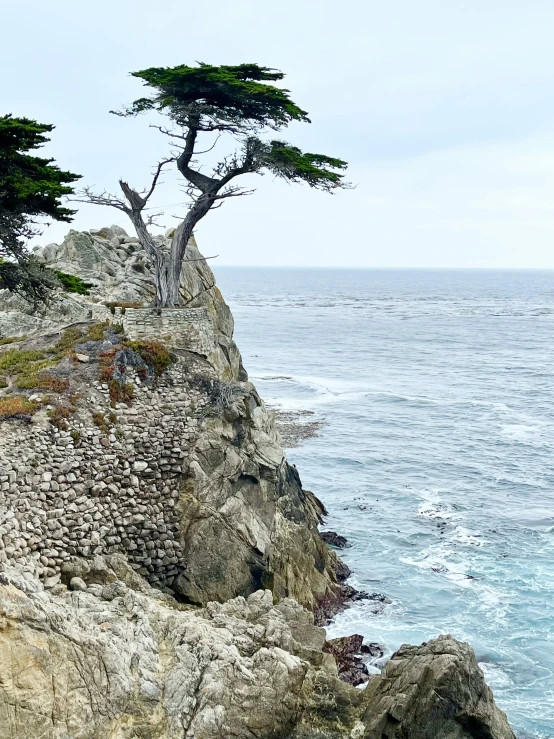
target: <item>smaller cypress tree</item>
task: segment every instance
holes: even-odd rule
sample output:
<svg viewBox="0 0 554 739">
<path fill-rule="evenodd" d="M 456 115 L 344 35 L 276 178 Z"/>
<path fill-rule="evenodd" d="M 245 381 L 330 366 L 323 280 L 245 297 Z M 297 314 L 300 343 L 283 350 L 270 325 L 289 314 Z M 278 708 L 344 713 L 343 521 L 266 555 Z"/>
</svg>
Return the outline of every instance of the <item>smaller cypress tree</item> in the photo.
<svg viewBox="0 0 554 739">
<path fill-rule="evenodd" d="M 71 184 L 81 176 L 58 168 L 52 160 L 28 153 L 43 146 L 50 139 L 46 136 L 55 126 L 39 123 L 29 118 L 15 118 L 10 114 L 0 117 L 0 285 L 22 295 L 36 307 L 47 300 L 50 290 L 58 284 L 55 274 L 46 269 L 28 252 L 27 245 L 29 238 L 40 233 L 40 225 L 45 218 L 69 222 L 76 211 L 63 206 L 63 198 L 73 192 Z"/>
</svg>

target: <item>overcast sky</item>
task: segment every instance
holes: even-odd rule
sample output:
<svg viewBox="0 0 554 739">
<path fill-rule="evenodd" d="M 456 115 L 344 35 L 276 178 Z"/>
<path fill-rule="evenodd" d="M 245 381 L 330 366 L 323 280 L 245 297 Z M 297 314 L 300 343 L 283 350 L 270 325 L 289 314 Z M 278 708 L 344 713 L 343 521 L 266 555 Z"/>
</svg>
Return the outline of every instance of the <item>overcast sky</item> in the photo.
<svg viewBox="0 0 554 739">
<path fill-rule="evenodd" d="M 167 151 L 168 139 L 148 128 L 148 118 L 121 119 L 108 113 L 143 94 L 143 87 L 127 73 L 147 67 L 207 62 L 221 65 L 254 62 L 283 70 L 294 100 L 311 114 L 312 124 L 292 127 L 282 136 L 308 150 L 342 157 L 350 162 L 349 177 L 358 187 L 332 196 L 262 177 L 248 181 L 259 189 L 252 197 L 230 201 L 200 222 L 196 235 L 204 254 L 219 254 L 218 264 L 413 267 L 554 267 L 554 3 L 550 0 L 390 0 L 286 0 L 261 2 L 252 0 L 97 0 L 85 3 L 66 0 L 23 0 L 2 6 L 1 111 L 56 124 L 48 151 L 62 167 L 83 174 L 82 183 L 115 192 L 121 175 L 137 187 L 147 184 L 153 164 Z M 131 232 L 123 213 L 82 205 L 72 227 L 86 229 L 117 222 Z M 157 201 L 167 209 L 163 225 L 175 225 L 183 199 L 176 177 L 167 177 Z M 42 238 L 42 243 L 61 240 L 69 227 L 55 223 Z"/>
</svg>

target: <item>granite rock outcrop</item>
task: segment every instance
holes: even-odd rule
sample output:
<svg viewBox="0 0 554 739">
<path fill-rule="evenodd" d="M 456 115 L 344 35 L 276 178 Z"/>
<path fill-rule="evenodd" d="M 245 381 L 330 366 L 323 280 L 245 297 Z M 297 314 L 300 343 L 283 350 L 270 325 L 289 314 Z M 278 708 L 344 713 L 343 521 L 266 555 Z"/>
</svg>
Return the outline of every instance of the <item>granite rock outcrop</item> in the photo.
<svg viewBox="0 0 554 739">
<path fill-rule="evenodd" d="M 182 278 L 183 303 L 208 314 L 216 352 L 201 352 L 155 340 L 130 340 L 105 303 L 148 303 L 152 293 L 147 262 L 136 241 L 117 226 L 88 233 L 71 232 L 63 243 L 36 251 L 47 266 L 72 274 L 94 284 L 88 297 L 59 293 L 43 315 L 33 315 L 19 299 L 0 291 L 0 335 L 15 339 L 0 345 L 0 737 L 18 739 L 515 739 L 503 713 L 497 708 L 470 647 L 446 636 L 417 647 L 402 647 L 362 691 L 343 681 L 338 669 L 355 684 L 366 678 L 359 636 L 326 645 L 323 624 L 353 590 L 343 583 L 350 572 L 317 531 L 325 508 L 302 484 L 298 472 L 286 459 L 273 419 L 244 371 L 233 338 L 233 319 L 205 262 L 191 243 Z"/>
</svg>

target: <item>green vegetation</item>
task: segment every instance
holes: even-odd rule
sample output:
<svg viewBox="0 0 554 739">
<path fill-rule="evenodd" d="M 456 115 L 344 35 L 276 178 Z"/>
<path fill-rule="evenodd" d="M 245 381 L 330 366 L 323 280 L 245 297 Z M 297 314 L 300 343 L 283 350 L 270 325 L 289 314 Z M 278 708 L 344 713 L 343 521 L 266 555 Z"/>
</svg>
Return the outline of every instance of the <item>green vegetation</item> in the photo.
<svg viewBox="0 0 554 739">
<path fill-rule="evenodd" d="M 290 183 L 304 183 L 313 188 L 328 192 L 350 186 L 344 180 L 345 161 L 337 157 L 306 152 L 280 139 L 261 139 L 262 134 L 272 135 L 292 123 L 309 123 L 308 114 L 291 99 L 288 90 L 272 83 L 282 81 L 284 74 L 278 70 L 253 64 L 215 66 L 202 63 L 195 66 L 153 67 L 132 73 L 149 89 L 149 95 L 138 99 L 117 115 L 125 117 L 155 112 L 167 117 L 169 125 L 156 127 L 169 138 L 169 155 L 158 166 L 151 185 L 144 193 L 133 189 L 124 180 L 119 181 L 124 198 L 84 190 L 83 201 L 113 207 L 127 214 L 135 226 L 140 243 L 153 265 L 153 277 L 156 290 L 155 306 L 174 307 L 180 304 L 180 274 L 188 243 L 196 225 L 213 207 L 219 207 L 226 199 L 251 194 L 251 190 L 238 183 L 243 175 L 269 173 Z M 142 218 L 149 199 L 155 191 L 163 166 L 175 163 L 185 182 L 185 192 L 192 198 L 187 214 L 173 235 L 170 253 L 166 254 L 148 231 L 149 220 Z M 206 171 L 199 163 L 203 154 L 210 156 L 222 135 L 239 143 L 236 150 L 221 154 L 218 162 Z M 179 139 L 180 149 L 175 151 L 175 139 Z"/>
<path fill-rule="evenodd" d="M 0 370 L 4 370 L 10 373 L 20 372 L 29 365 L 30 362 L 34 362 L 44 359 L 45 355 L 44 351 L 11 349 L 0 354 Z"/>
<path fill-rule="evenodd" d="M 103 433 L 107 434 L 109 430 L 109 425 L 107 420 L 102 412 L 94 412 L 92 415 L 92 421 Z"/>
<path fill-rule="evenodd" d="M 52 160 L 28 153 L 41 147 L 50 140 L 46 135 L 53 130 L 53 126 L 22 117 L 16 119 L 10 114 L 0 116 L 0 284 L 9 290 L 20 294 L 36 308 L 47 301 L 50 291 L 58 284 L 54 275 L 28 253 L 27 244 L 29 238 L 41 232 L 37 225 L 41 219 L 47 218 L 69 222 L 75 212 L 62 204 L 63 198 L 74 191 L 71 184 L 81 176 L 59 169 Z"/>
<path fill-rule="evenodd" d="M 18 390 L 42 390 L 57 393 L 64 393 L 71 387 L 68 379 L 58 377 L 46 371 L 55 367 L 63 358 L 73 354 L 75 345 L 90 340 L 100 341 L 104 336 L 105 324 L 93 324 L 86 328 L 71 327 L 66 330 L 55 345 L 51 349 L 43 350 L 25 350 L 13 348 L 0 353 L 0 370 L 1 376 L 0 388 L 9 387 L 8 377 L 14 385 Z"/>
<path fill-rule="evenodd" d="M 0 338 L 0 346 L 2 346 L 23 341 L 26 337 L 3 337 L 5 338 Z"/>
<path fill-rule="evenodd" d="M 116 403 L 121 402 L 129 403 L 134 397 L 134 385 L 131 383 L 120 383 L 114 379 L 108 380 L 108 385 L 111 405 L 114 407 Z"/>
<path fill-rule="evenodd" d="M 55 274 L 66 292 L 75 293 L 83 295 L 89 295 L 89 289 L 93 287 L 93 284 L 85 282 L 80 278 L 76 276 L 59 271 L 55 271 Z"/>
<path fill-rule="evenodd" d="M 96 323 L 91 325 L 85 330 L 79 327 L 71 327 L 66 330 L 52 349 L 61 357 L 68 355 L 74 348 L 78 344 L 84 343 L 90 340 L 95 341 L 101 341 L 104 337 L 104 333 L 106 328 L 106 324 Z"/>
</svg>

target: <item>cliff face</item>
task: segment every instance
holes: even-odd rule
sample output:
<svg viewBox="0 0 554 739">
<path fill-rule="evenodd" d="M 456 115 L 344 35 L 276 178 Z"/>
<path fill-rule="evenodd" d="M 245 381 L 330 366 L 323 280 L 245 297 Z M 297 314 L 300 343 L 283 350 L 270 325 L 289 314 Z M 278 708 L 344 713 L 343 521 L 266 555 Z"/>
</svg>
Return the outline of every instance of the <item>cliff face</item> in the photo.
<svg viewBox="0 0 554 739">
<path fill-rule="evenodd" d="M 215 284 L 215 279 L 194 245 L 189 245 L 189 260 L 183 269 L 183 297 L 207 311 L 215 350 L 204 355 L 175 347 L 163 370 L 157 372 L 155 355 L 149 359 L 147 342 L 130 343 L 116 329 L 90 322 L 91 315 L 117 322 L 100 298 L 148 301 L 151 291 L 142 254 L 121 229 L 114 227 L 93 234 L 70 232 L 62 244 L 37 252 L 50 266 L 94 282 L 90 297 L 80 296 L 69 318 L 83 321 L 63 332 L 68 316 L 59 311 L 68 294 L 59 295 L 43 316 L 25 316 L 40 328 L 26 340 L 0 348 L 7 362 L 5 397 L 13 396 L 22 384 L 37 407 L 27 421 L 0 420 L 0 480 L 4 480 L 5 539 L 0 538 L 0 560 L 25 559 L 29 571 L 41 578 L 55 578 L 70 557 L 120 552 L 154 585 L 169 588 L 188 602 L 200 604 L 248 594 L 267 586 L 279 597 L 291 596 L 312 609 L 338 601 L 342 590 L 336 578 L 337 558 L 321 539 L 317 529 L 323 509 L 316 497 L 302 489 L 298 475 L 286 460 L 269 413 L 241 368 L 240 357 L 232 338 L 233 319 Z M 32 387 L 16 358 L 33 357 L 37 388 Z M 132 400 L 114 397 L 114 389 L 121 395 L 131 388 Z"/>
<path fill-rule="evenodd" d="M 364 692 L 339 681 L 334 658 L 322 651 L 325 632 L 313 624 L 338 608 L 348 591 L 340 581 L 348 571 L 317 533 L 324 506 L 302 487 L 297 470 L 287 462 L 270 415 L 244 372 L 232 335 L 232 318 L 204 261 L 187 262 L 183 274 L 183 300 L 208 316 L 214 350 L 151 340 L 129 340 L 104 302 L 146 302 L 151 291 L 142 254 L 122 230 L 115 227 L 91 234 L 71 232 L 62 244 L 38 252 L 48 265 L 95 283 L 89 297 L 61 294 L 42 316 L 31 316 L 14 297 L 0 292 L 0 331 L 20 339 L 0 346 L 0 736 L 15 739 L 149 739 L 247 737 L 251 739 L 360 737 L 514 739 L 503 714 L 497 709 L 469 648 L 446 637 L 414 650 L 401 650 Z M 199 254 L 192 245 L 188 256 L 196 260 Z"/>
</svg>

